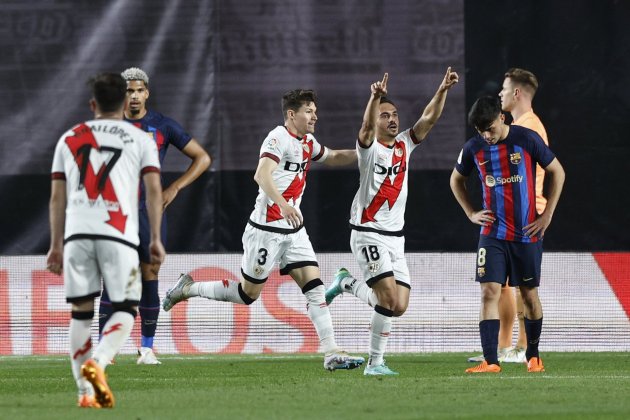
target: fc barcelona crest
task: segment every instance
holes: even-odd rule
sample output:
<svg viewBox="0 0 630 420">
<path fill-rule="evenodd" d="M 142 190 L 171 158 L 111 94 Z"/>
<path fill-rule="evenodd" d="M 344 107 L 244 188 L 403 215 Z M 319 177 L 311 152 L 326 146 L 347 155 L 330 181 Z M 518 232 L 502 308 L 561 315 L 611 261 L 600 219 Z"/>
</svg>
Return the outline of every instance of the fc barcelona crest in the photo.
<svg viewBox="0 0 630 420">
<path fill-rule="evenodd" d="M 520 152 L 510 153 L 510 162 L 513 164 L 518 165 L 521 161 L 522 158 Z"/>
<path fill-rule="evenodd" d="M 478 277 L 480 277 L 480 278 L 485 276 L 485 267 L 478 267 L 477 272 Z"/>
</svg>

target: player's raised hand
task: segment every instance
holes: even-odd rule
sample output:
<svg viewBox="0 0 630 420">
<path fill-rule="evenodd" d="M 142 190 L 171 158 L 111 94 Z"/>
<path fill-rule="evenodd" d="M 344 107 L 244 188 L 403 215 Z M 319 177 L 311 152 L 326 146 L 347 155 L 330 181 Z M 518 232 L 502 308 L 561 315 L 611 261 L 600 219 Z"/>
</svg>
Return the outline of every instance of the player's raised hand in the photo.
<svg viewBox="0 0 630 420">
<path fill-rule="evenodd" d="M 387 89 L 388 73 L 385 73 L 382 80 L 374 83 L 371 86 L 371 91 L 373 95 L 377 98 L 379 98 L 387 95 Z"/>
<path fill-rule="evenodd" d="M 446 73 L 440 87 L 440 89 L 444 90 L 448 90 L 449 89 L 459 81 L 459 77 L 457 73 L 453 71 L 452 70 L 450 66 L 447 69 Z"/>
</svg>

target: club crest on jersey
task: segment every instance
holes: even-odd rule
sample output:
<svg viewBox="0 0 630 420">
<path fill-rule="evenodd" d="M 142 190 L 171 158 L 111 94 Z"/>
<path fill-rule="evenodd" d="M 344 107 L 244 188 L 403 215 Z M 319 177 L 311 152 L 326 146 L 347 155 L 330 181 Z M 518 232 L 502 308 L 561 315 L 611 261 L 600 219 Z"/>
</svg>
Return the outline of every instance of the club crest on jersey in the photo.
<svg viewBox="0 0 630 420">
<path fill-rule="evenodd" d="M 304 151 L 308 152 L 310 151 L 309 146 L 307 143 L 302 143 L 302 147 Z"/>
<path fill-rule="evenodd" d="M 521 161 L 522 157 L 520 152 L 510 153 L 510 162 L 513 164 L 518 165 Z"/>
<path fill-rule="evenodd" d="M 403 154 L 403 149 L 400 147 L 396 147 L 394 152 L 397 157 L 401 157 Z"/>
<path fill-rule="evenodd" d="M 370 273 L 375 273 L 379 270 L 380 266 L 380 264 L 376 262 L 370 262 L 368 265 L 368 269 Z"/>
<path fill-rule="evenodd" d="M 478 267 L 477 272 L 478 277 L 484 277 L 486 273 L 485 272 L 485 267 Z"/>
<path fill-rule="evenodd" d="M 259 265 L 255 265 L 253 268 L 253 272 L 256 277 L 257 275 L 257 277 L 262 275 L 264 271 L 263 267 Z"/>
</svg>

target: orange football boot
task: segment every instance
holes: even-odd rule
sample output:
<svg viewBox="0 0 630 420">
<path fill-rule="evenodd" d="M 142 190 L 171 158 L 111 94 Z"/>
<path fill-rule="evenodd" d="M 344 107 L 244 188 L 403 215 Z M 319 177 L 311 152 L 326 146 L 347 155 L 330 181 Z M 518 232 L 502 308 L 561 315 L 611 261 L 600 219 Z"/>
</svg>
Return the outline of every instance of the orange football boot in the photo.
<svg viewBox="0 0 630 420">
<path fill-rule="evenodd" d="M 101 405 L 95 400 L 94 396 L 84 394 L 80 396 L 78 401 L 77 406 L 83 408 L 101 408 Z"/>
<path fill-rule="evenodd" d="M 489 364 L 484 360 L 483 362 L 476 366 L 465 370 L 466 373 L 497 373 L 501 372 L 501 368 L 500 365 L 496 364 Z"/>
<path fill-rule="evenodd" d="M 102 408 L 112 408 L 114 405 L 114 397 L 112 392 L 107 383 L 104 371 L 93 359 L 89 359 L 82 365 L 81 370 L 82 376 L 91 383 L 94 389 L 96 402 L 98 402 Z"/>
<path fill-rule="evenodd" d="M 538 357 L 532 357 L 527 363 L 527 371 L 530 372 L 544 372 L 545 370 L 544 366 L 543 365 L 542 359 Z"/>
</svg>

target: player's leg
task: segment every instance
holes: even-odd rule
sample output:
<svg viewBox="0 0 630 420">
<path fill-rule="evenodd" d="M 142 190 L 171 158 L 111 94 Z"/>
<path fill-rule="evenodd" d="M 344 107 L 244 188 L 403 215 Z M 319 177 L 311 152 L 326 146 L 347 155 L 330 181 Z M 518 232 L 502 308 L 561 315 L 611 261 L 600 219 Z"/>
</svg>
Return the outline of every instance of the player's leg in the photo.
<svg viewBox="0 0 630 420">
<path fill-rule="evenodd" d="M 527 340 L 526 358 L 528 363 L 528 372 L 540 372 L 545 371 L 539 353 L 539 343 L 542 330 L 543 318 L 543 312 L 538 293 L 538 288 L 540 284 L 540 277 L 542 257 L 542 241 L 531 243 L 516 243 L 511 245 L 511 256 L 513 261 L 512 268 L 512 274 L 517 280 L 523 301 L 524 309 L 524 323 Z"/>
<path fill-rule="evenodd" d="M 145 364 L 156 365 L 161 363 L 156 357 L 153 350 L 154 344 L 154 338 L 156 333 L 160 309 L 159 286 L 158 278 L 161 265 L 160 263 L 151 263 L 149 248 L 150 240 L 150 227 L 146 208 L 141 208 L 139 212 L 139 228 L 140 244 L 139 248 L 140 266 L 142 278 L 142 293 L 139 305 L 139 312 L 141 320 L 141 346 L 138 352 L 137 364 Z M 161 226 L 161 239 L 165 247 L 167 242 L 167 226 L 166 215 L 163 215 Z"/>
<path fill-rule="evenodd" d="M 259 297 L 270 272 L 279 258 L 279 254 L 283 251 L 286 246 L 283 241 L 275 240 L 282 235 L 276 233 L 263 231 L 247 224 L 242 239 L 244 251 L 241 264 L 241 281 L 239 282 L 228 279 L 215 279 L 203 281 L 196 281 L 188 274 L 182 274 L 176 284 L 168 290 L 162 304 L 163 310 L 168 311 L 179 302 L 194 297 L 201 297 L 212 300 L 230 302 L 249 305 Z"/>
<path fill-rule="evenodd" d="M 500 321 L 499 340 L 499 351 L 506 349 L 510 349 L 512 346 L 513 332 L 514 321 L 516 317 L 516 303 L 514 291 L 514 288 L 507 285 L 502 288 L 499 303 L 499 317 Z"/>
<path fill-rule="evenodd" d="M 100 285 L 100 278 L 97 265 L 95 264 L 93 242 L 88 240 L 75 240 L 67 243 L 64 248 L 64 289 L 67 302 L 72 304 L 71 318 L 69 328 L 69 348 L 72 372 L 78 389 L 78 406 L 85 407 L 99 408 L 100 404 L 96 402 L 92 385 L 81 374 L 81 366 L 90 358 L 92 349 L 91 326 L 94 316 L 94 298 L 99 295 Z"/>
<path fill-rule="evenodd" d="M 479 365 L 465 370 L 468 373 L 494 373 L 502 371 L 499 365 L 497 352 L 499 329 L 499 301 L 501 294 L 501 289 L 506 280 L 507 261 L 503 241 L 481 236 L 480 238 L 477 256 L 477 266 L 476 281 L 480 284 L 481 294 L 481 304 L 479 320 L 479 330 L 484 359 Z"/>
<path fill-rule="evenodd" d="M 280 258 L 280 274 L 289 274 L 301 289 L 307 302 L 307 313 L 318 335 L 321 351 L 325 353 L 324 366 L 327 370 L 346 369 L 353 369 L 364 363 L 364 358 L 349 355 L 336 344 L 332 320 L 328 306 L 325 300 L 325 289 L 320 277 L 320 271 L 312 245 L 304 228 L 289 236 L 289 243 Z"/>
<path fill-rule="evenodd" d="M 517 341 L 516 348 L 520 350 L 520 349 L 525 350 L 527 346 L 527 340 L 525 332 L 524 321 L 524 306 L 522 296 L 519 288 L 515 288 L 516 294 L 516 301 L 518 324 L 518 336 Z"/>
</svg>

